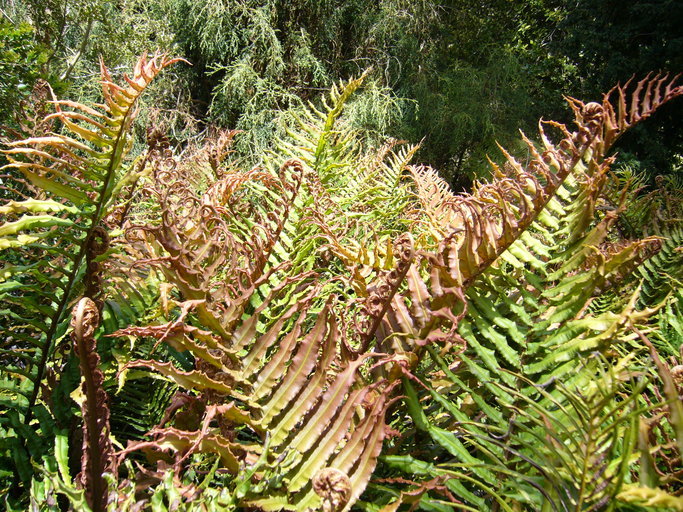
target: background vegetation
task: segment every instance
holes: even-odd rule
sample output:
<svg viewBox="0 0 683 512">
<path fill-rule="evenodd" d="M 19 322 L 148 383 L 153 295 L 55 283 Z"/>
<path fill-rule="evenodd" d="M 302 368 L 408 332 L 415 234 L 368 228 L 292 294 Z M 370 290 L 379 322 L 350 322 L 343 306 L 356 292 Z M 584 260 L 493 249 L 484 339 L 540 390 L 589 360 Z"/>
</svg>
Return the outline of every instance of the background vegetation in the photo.
<svg viewBox="0 0 683 512">
<path fill-rule="evenodd" d="M 146 100 L 167 118 L 177 142 L 184 142 L 210 124 L 245 131 L 234 149 L 254 163 L 273 137 L 282 134 L 278 122 L 317 98 L 334 80 L 371 70 L 364 91 L 357 95 L 348 111 L 354 125 L 381 140 L 386 136 L 422 143 L 417 158 L 436 167 L 458 189 L 484 170 L 486 155 L 496 155 L 495 141 L 511 147 L 520 129 L 531 132 L 540 116 L 564 122 L 571 120 L 562 95 L 595 99 L 615 84 L 657 70 L 676 72 L 683 69 L 680 30 L 683 8 L 676 0 L 645 2 L 569 2 L 545 0 L 526 2 L 489 0 L 484 2 L 392 1 L 371 2 L 341 1 L 183 1 L 26 0 L 6 2 L 3 8 L 3 44 L 15 52 L 2 60 L 18 67 L 16 73 L 3 73 L 3 93 L 11 101 L 18 85 L 25 95 L 38 74 L 50 80 L 53 87 L 68 88 L 70 98 L 96 100 L 99 56 L 115 71 L 151 48 L 183 56 L 193 64 L 175 68 L 160 80 Z M 681 106 L 676 104 L 623 139 L 619 147 L 629 163 L 651 176 L 680 172 Z"/>
</svg>

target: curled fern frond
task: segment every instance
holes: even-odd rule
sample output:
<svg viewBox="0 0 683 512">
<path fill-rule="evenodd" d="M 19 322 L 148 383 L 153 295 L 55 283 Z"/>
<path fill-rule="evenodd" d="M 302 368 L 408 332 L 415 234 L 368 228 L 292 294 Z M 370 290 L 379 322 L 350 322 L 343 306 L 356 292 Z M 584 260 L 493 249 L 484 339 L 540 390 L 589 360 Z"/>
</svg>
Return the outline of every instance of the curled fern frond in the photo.
<svg viewBox="0 0 683 512">
<path fill-rule="evenodd" d="M 193 453 L 215 454 L 237 482 L 245 465 L 262 483 L 260 491 L 244 491 L 237 502 L 267 510 L 318 508 L 323 498 L 310 486 L 313 478 L 332 467 L 348 478 L 349 490 L 343 506 L 347 511 L 361 493 L 372 473 L 384 434 L 384 415 L 394 386 L 383 379 L 372 380 L 367 377 L 367 366 L 382 355 L 346 349 L 334 296 L 323 293 L 324 283 L 315 283 L 317 272 L 293 270 L 290 262 L 280 262 L 278 251 L 288 249 L 286 226 L 303 194 L 303 164 L 289 159 L 275 176 L 267 172 L 227 173 L 202 195 L 175 180 L 172 170 L 148 186 L 147 192 L 157 200 L 162 213 L 159 224 L 131 226 L 130 234 L 148 254 L 138 265 L 147 264 L 159 270 L 174 287 L 181 300 L 174 301 L 173 320 L 159 324 L 121 329 L 115 335 L 150 339 L 191 355 L 194 362 L 192 369 L 182 369 L 170 362 L 150 359 L 130 361 L 123 369 L 146 368 L 177 384 L 197 399 L 198 414 L 189 420 L 185 404 L 167 415 L 168 424 L 150 431 L 151 440 L 132 443 L 121 455 L 136 449 L 170 451 L 176 470 L 181 471 Z M 261 193 L 271 207 L 268 213 L 250 204 L 251 194 Z"/>
<path fill-rule="evenodd" d="M 71 324 L 73 330 L 71 334 L 76 354 L 79 358 L 81 373 L 83 377 L 82 391 L 84 396 L 82 409 L 83 423 L 83 451 L 81 462 L 80 482 L 86 493 L 86 499 L 93 512 L 106 511 L 108 500 L 108 486 L 103 477 L 104 472 L 113 472 L 114 468 L 113 446 L 109 437 L 110 431 L 109 420 L 110 414 L 106 392 L 103 387 L 104 376 L 99 366 L 100 359 L 97 353 L 94 334 L 99 322 L 99 314 L 96 304 L 90 298 L 82 298 L 73 309 Z"/>
<path fill-rule="evenodd" d="M 540 122 L 541 149 L 524 136 L 531 162 L 524 166 L 503 149 L 507 162 L 503 168 L 493 164 L 494 180 L 490 183 L 478 185 L 472 195 L 455 195 L 445 190 L 433 173 L 423 169 L 412 171 L 417 184 L 417 192 L 426 216 L 425 221 L 433 234 L 454 229 L 462 230 L 461 234 L 453 237 L 448 247 L 453 272 L 465 286 L 470 284 L 525 232 L 542 213 L 552 209 L 551 202 L 567 179 L 593 181 L 594 185 L 584 190 L 600 190 L 611 160 L 607 158 L 607 153 L 619 135 L 636 123 L 648 117 L 661 104 L 683 94 L 683 86 L 675 86 L 677 77 L 672 80 L 659 76 L 642 80 L 631 94 L 631 104 L 626 106 L 627 86 L 616 88 L 605 96 L 601 104 L 568 99 L 575 114 L 577 130 L 573 132 L 563 125 L 552 122 Z M 549 127 L 556 129 L 564 136 L 560 143 L 552 143 L 545 130 Z M 592 208 L 581 213 L 586 220 L 592 218 Z M 434 191 L 442 196 L 435 204 L 431 196 Z M 618 95 L 617 106 L 612 105 L 614 95 Z"/>
</svg>

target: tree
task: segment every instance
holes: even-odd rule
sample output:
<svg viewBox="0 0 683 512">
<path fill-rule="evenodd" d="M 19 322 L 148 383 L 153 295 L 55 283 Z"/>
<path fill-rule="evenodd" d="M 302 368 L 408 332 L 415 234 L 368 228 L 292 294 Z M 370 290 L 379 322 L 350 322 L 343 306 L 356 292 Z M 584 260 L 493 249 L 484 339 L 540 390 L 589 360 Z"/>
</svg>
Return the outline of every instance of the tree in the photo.
<svg viewBox="0 0 683 512">
<path fill-rule="evenodd" d="M 11 117 L 20 101 L 28 97 L 38 79 L 46 77 L 43 67 L 49 57 L 46 49 L 34 41 L 34 33 L 30 25 L 24 24 L 15 25 L 3 18 L 0 21 L 0 125 L 12 124 Z"/>
<path fill-rule="evenodd" d="M 578 2 L 543 2 L 549 5 L 556 5 L 555 23 L 548 30 L 554 34 L 547 43 L 548 55 L 563 56 L 572 73 L 562 86 L 563 93 L 578 97 L 598 97 L 600 92 L 616 83 L 625 83 L 634 76 L 641 76 L 654 71 L 669 72 L 672 76 L 683 71 L 683 36 L 679 28 L 683 22 L 683 4 L 674 0 L 655 0 L 644 2 L 582 0 Z M 680 128 L 683 121 L 683 102 L 679 101 L 675 105 L 656 115 L 652 122 L 637 128 L 627 135 L 615 149 L 627 154 L 653 178 L 657 175 L 680 172 L 680 156 L 683 151 L 683 139 Z"/>
</svg>

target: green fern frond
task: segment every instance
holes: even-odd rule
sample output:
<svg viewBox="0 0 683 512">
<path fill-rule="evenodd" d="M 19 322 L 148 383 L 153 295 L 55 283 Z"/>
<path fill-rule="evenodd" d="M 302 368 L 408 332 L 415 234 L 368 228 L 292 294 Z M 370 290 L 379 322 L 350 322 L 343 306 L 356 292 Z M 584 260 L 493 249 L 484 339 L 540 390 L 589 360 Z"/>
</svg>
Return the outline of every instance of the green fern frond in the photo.
<svg viewBox="0 0 683 512">
<path fill-rule="evenodd" d="M 13 403 L 0 412 L 0 421 L 5 425 L 13 410 L 18 411 L 26 425 L 30 425 L 42 406 L 39 402 L 41 386 L 48 371 L 59 371 L 58 367 L 52 368 L 56 350 L 68 327 L 69 307 L 83 293 L 98 301 L 99 262 L 108 255 L 108 233 L 102 222 L 111 208 L 128 172 L 125 158 L 130 149 L 132 124 L 135 117 L 137 101 L 148 85 L 163 68 L 179 60 L 156 54 L 149 60 L 144 56 L 137 62 L 131 77 L 124 75 L 124 86 L 115 85 L 106 67 L 101 64 L 103 104 L 92 107 L 65 100 L 52 100 L 56 112 L 47 117 L 58 122 L 62 130 L 9 143 L 3 151 L 10 162 L 5 168 L 15 171 L 36 190 L 35 197 L 3 203 L 4 222 L 0 228 L 0 246 L 4 252 L 0 294 L 3 313 L 0 328 L 9 335 L 2 341 L 2 393 L 14 397 Z"/>
<path fill-rule="evenodd" d="M 500 398 L 497 414 L 487 414 L 485 422 L 475 421 L 460 409 L 457 399 L 429 387 L 429 393 L 443 412 L 430 421 L 422 412 L 416 391 L 407 383 L 408 405 L 417 427 L 426 431 L 435 443 L 451 454 L 451 459 L 426 466 L 422 475 L 441 478 L 450 491 L 465 503 L 480 510 L 511 509 L 521 506 L 536 510 L 601 510 L 615 499 L 628 475 L 635 438 L 637 417 L 643 412 L 638 407 L 639 394 L 648 383 L 644 382 L 624 385 L 624 376 L 616 373 L 604 364 L 587 364 L 581 376 L 581 389 L 559 386 L 551 392 L 518 375 L 516 388 L 495 382 Z M 391 466 L 399 464 L 401 459 L 386 457 Z M 438 426 L 436 420 L 449 428 Z"/>
<path fill-rule="evenodd" d="M 648 115 L 661 103 L 683 93 L 673 82 L 658 77 L 637 83 L 630 104 L 626 106 L 626 88 L 617 88 L 599 104 L 570 100 L 578 124 L 575 132 L 555 123 L 541 124 L 541 149 L 525 138 L 531 161 L 524 167 L 506 152 L 507 165 L 494 168 L 493 182 L 477 186 L 471 195 L 454 195 L 431 169 L 412 168 L 418 206 L 412 219 L 426 250 L 418 254 L 418 271 L 392 304 L 382 336 L 403 339 L 422 316 L 436 314 L 439 305 L 448 303 L 457 330 L 440 323 L 439 335 L 431 335 L 441 350 L 427 344 L 427 350 L 437 367 L 425 376 L 433 384 L 423 402 L 432 404 L 426 416 L 415 392 L 407 393 L 415 426 L 428 433 L 436 445 L 431 457 L 450 457 L 457 474 L 448 488 L 470 506 L 482 510 L 489 506 L 478 496 L 486 492 L 497 505 L 521 503 L 540 510 L 543 502 L 566 501 L 568 509 L 599 508 L 616 495 L 628 469 L 628 461 L 613 452 L 605 460 L 618 461 L 619 469 L 605 467 L 601 474 L 619 475 L 614 486 L 601 488 L 609 497 L 576 493 L 566 472 L 575 470 L 565 464 L 551 484 L 544 469 L 534 465 L 534 452 L 555 435 L 549 430 L 571 428 L 570 419 L 557 412 L 568 406 L 578 418 L 594 415 L 580 408 L 594 396 L 601 408 L 606 404 L 590 393 L 577 401 L 575 393 L 588 393 L 590 376 L 599 373 L 595 363 L 583 363 L 594 352 L 612 355 L 643 352 L 633 328 L 649 323 L 658 310 L 640 303 L 638 284 L 630 284 L 634 269 L 644 270 L 663 243 L 657 236 L 611 246 L 609 242 L 619 214 L 625 206 L 625 194 L 609 211 L 602 203 L 612 161 L 605 153 L 621 133 Z M 536 466 L 540 475 L 512 485 L 509 496 L 494 486 L 498 478 L 522 479 Z M 478 410 L 481 421 L 473 421 L 458 409 L 466 404 Z M 551 126 L 565 136 L 559 144 L 552 143 L 544 130 Z M 434 300 L 444 290 L 461 290 L 442 302 Z M 636 404 L 640 391 L 636 387 L 625 403 Z M 622 404 L 615 387 L 608 393 L 615 404 Z M 514 450 L 508 450 L 510 436 L 519 435 Z M 536 428 L 524 423 L 537 413 Z M 515 464 L 528 464 L 517 474 Z M 507 440 L 500 443 L 486 431 Z M 429 305 L 418 312 L 413 309 L 419 304 Z M 437 470 L 425 474 L 443 477 Z M 621 418 L 634 418 L 627 410 Z M 621 439 L 611 438 L 617 448 Z M 498 472 L 497 479 L 486 471 Z M 541 416 L 551 423 L 538 422 Z M 549 485 L 539 485 L 539 477 Z"/>
</svg>

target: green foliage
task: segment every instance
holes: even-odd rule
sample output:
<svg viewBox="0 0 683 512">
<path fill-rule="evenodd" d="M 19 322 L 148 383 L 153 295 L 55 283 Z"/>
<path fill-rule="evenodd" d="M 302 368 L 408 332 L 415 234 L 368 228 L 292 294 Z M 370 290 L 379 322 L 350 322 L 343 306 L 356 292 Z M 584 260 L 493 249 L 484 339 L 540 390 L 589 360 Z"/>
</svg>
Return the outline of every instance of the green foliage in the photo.
<svg viewBox="0 0 683 512">
<path fill-rule="evenodd" d="M 311 53 L 306 30 L 286 30 L 284 26 L 287 7 L 280 2 L 228 1 L 212 2 L 208 1 L 194 2 L 181 0 L 168 3 L 167 11 L 177 35 L 178 42 L 194 64 L 193 75 L 198 82 L 194 94 L 202 102 L 212 121 L 231 128 L 246 130 L 247 135 L 237 148 L 249 156 L 261 154 L 272 138 L 276 126 L 275 122 L 282 112 L 302 106 L 305 95 L 297 94 L 294 89 L 298 87 L 314 87 L 327 84 L 330 79 L 322 63 Z"/>
<path fill-rule="evenodd" d="M 3 152 L 11 162 L 4 167 L 14 174 L 7 176 L 26 188 L 20 200 L 7 200 L 2 207 L 4 222 L 0 230 L 0 248 L 5 254 L 0 292 L 3 316 L 1 323 L 5 336 L 2 343 L 3 372 L 1 385 L 3 405 L 0 417 L 5 441 L 4 458 L 12 452 L 19 465 L 30 465 L 31 457 L 39 460 L 49 449 L 55 420 L 65 428 L 70 415 L 62 394 L 72 391 L 59 388 L 60 373 L 64 372 L 62 383 L 68 387 L 68 351 L 64 350 L 62 341 L 68 326 L 70 305 L 78 297 L 85 296 L 101 303 L 100 267 L 110 253 L 110 234 L 104 220 L 112 211 L 120 192 L 138 169 L 126 162 L 137 98 L 158 72 L 173 61 L 157 55 L 151 60 L 139 59 L 131 79 L 127 77 L 126 86 L 120 87 L 113 83 L 106 68 L 102 65 L 103 104 L 97 109 L 70 101 L 54 100 L 55 113 L 47 117 L 61 122 L 63 132 L 52 131 L 9 143 Z M 30 482 L 30 471 L 19 472 L 13 485 Z M 53 423 L 52 427 L 45 427 L 44 422 Z"/>
<path fill-rule="evenodd" d="M 246 135 L 238 139 L 236 149 L 258 164 L 258 157 L 273 140 L 282 136 L 281 121 L 288 122 L 292 111 L 300 114 L 303 106 L 336 76 L 346 76 L 372 68 L 372 87 L 361 93 L 346 115 L 351 123 L 382 137 L 423 141 L 419 156 L 439 166 L 450 179 L 466 183 L 482 166 L 486 154 L 495 151 L 495 141 L 513 142 L 519 126 L 531 126 L 540 112 L 529 93 L 533 85 L 525 76 L 521 61 L 511 49 L 516 27 L 515 16 L 521 7 L 504 2 L 491 2 L 485 15 L 480 14 L 482 6 L 474 2 L 384 2 L 377 4 L 331 0 L 322 2 L 190 2 L 178 0 L 165 5 L 183 53 L 194 63 L 192 84 L 193 95 L 212 120 L 228 128 L 245 129 Z"/>
<path fill-rule="evenodd" d="M 195 67 L 175 69 L 160 79 L 147 95 L 153 121 L 164 111 L 170 134 L 182 145 L 208 122 L 246 131 L 235 146 L 250 165 L 260 164 L 260 156 L 283 132 L 283 126 L 336 77 L 348 77 L 372 68 L 376 89 L 366 91 L 346 114 L 351 122 L 379 136 L 423 142 L 416 158 L 435 165 L 457 191 L 486 171 L 485 158 L 496 154 L 496 140 L 515 150 L 518 128 L 530 132 L 539 116 L 566 121 L 568 115 L 561 93 L 586 98 L 596 97 L 615 83 L 656 70 L 680 72 L 680 3 L 670 0 L 659 0 L 618 9 L 613 1 L 501 0 L 448 2 L 444 0 L 363 2 L 357 0 L 291 1 L 272 0 L 208 1 L 166 0 L 30 0 L 8 3 L 2 12 L 16 27 L 31 25 L 34 36 L 30 44 L 45 53 L 40 73 L 71 87 L 70 97 L 84 102 L 97 100 L 97 58 L 101 56 L 116 71 L 150 46 L 187 57 Z M 680 145 L 680 130 L 662 128 L 678 126 L 678 106 L 656 115 L 658 119 L 634 130 L 619 143 L 623 156 L 653 175 L 675 173 Z M 140 146 L 145 134 L 138 133 Z"/>
<path fill-rule="evenodd" d="M 0 23 L 0 123 L 7 125 L 11 123 L 10 117 L 19 101 L 26 99 L 29 95 L 36 81 L 44 75 L 42 67 L 47 60 L 47 52 L 44 48 L 33 41 L 33 30 L 27 23 L 15 26 L 3 18 Z"/>
<path fill-rule="evenodd" d="M 619 220 L 630 201 L 640 202 L 638 186 L 611 178 L 609 151 L 621 135 L 683 92 L 676 82 L 659 76 L 615 89 L 598 104 L 568 100 L 576 121 L 574 131 L 556 122 L 542 122 L 537 142 L 523 136 L 524 164 L 503 150 L 504 165 L 492 164 L 492 178 L 457 196 L 433 168 L 409 165 L 419 148 L 391 140 L 377 147 L 356 130 L 363 111 L 387 112 L 377 126 L 390 126 L 394 114 L 366 98 L 380 97 L 383 105 L 401 104 L 375 81 L 350 118 L 343 113 L 370 74 L 334 86 L 318 103 L 289 109 L 283 132 L 268 152 L 258 152 L 259 167 L 245 170 L 229 158 L 235 132 L 220 131 L 200 145 L 175 154 L 158 128 L 148 131 L 148 151 L 131 163 L 127 158 L 137 97 L 170 59 L 140 60 L 125 88 L 116 86 L 103 66 L 103 106 L 55 100 L 57 128 L 8 145 L 8 176 L 23 199 L 4 202 L 0 241 L 10 257 L 3 269 L 4 323 L 4 407 L 0 415 L 5 459 L 17 455 L 20 482 L 6 478 L 7 506 L 65 504 L 82 510 L 325 510 L 397 510 L 402 506 L 432 510 L 596 510 L 676 503 L 677 467 L 683 445 L 683 411 L 679 399 L 678 330 L 680 326 L 680 221 L 675 191 Z M 232 49 L 253 43 L 254 54 L 245 54 L 245 77 L 285 70 L 255 57 L 266 48 L 286 63 L 273 20 L 298 11 L 267 10 L 262 4 L 218 4 L 203 7 L 219 10 L 234 24 L 263 29 L 247 40 L 213 37 L 224 28 L 216 17 L 191 20 L 207 52 L 213 44 Z M 436 14 L 427 3 L 382 6 L 422 15 L 405 17 L 409 44 Z M 77 349 L 69 358 L 63 340 L 69 331 Z M 78 423 L 83 437 L 81 454 L 74 449 Z M 73 414 L 70 397 L 82 404 L 81 419 Z M 78 367 L 84 385 L 76 392 Z"/>
<path fill-rule="evenodd" d="M 529 509 L 538 510 L 548 507 L 565 510 L 601 510 L 615 498 L 628 474 L 629 456 L 634 448 L 638 415 L 642 412 L 636 406 L 639 394 L 647 385 L 642 383 L 630 389 L 624 383 L 629 375 L 605 374 L 605 366 L 599 365 L 594 384 L 571 390 L 560 384 L 553 393 L 517 375 L 523 391 L 508 387 L 499 382 L 491 384 L 500 394 L 498 413 L 503 421 L 493 423 L 491 417 L 477 421 L 462 412 L 455 401 L 430 388 L 433 399 L 453 416 L 454 423 L 445 428 L 433 424 L 425 417 L 414 416 L 416 426 L 428 433 L 435 443 L 451 454 L 454 460 L 424 467 L 420 473 L 433 478 L 440 478 L 454 495 L 461 497 L 479 510 L 486 510 L 496 502 L 504 511 L 520 504 Z M 421 466 L 418 461 L 409 456 L 390 456 L 385 460 L 391 465 L 410 470 L 412 465 Z M 407 382 L 408 408 L 421 414 L 416 392 Z M 432 354 L 449 375 L 447 367 L 437 354 Z M 485 458 L 477 458 L 476 453 L 485 454 Z"/>
<path fill-rule="evenodd" d="M 420 448 L 409 443 L 407 456 L 387 457 L 388 464 L 438 481 L 450 491 L 450 500 L 475 510 L 527 508 L 534 509 L 600 509 L 615 501 L 624 480 L 628 480 L 635 435 L 634 419 L 642 414 L 658 425 L 659 415 L 645 413 L 653 401 L 646 384 L 633 384 L 620 391 L 621 382 L 633 379 L 641 367 L 637 355 L 651 350 L 636 325 L 657 324 L 655 315 L 656 291 L 662 286 L 663 299 L 680 266 L 675 248 L 680 219 L 667 217 L 665 248 L 657 237 L 609 244 L 610 231 L 627 202 L 625 193 L 613 211 L 601 215 L 598 209 L 611 162 L 603 157 L 620 132 L 649 111 L 648 100 L 658 96 L 651 81 L 636 87 L 636 100 L 627 107 L 624 90 L 617 90 L 618 105 L 613 111 L 606 96 L 602 105 L 572 102 L 579 127 L 574 133 L 563 129 L 566 140 L 555 147 L 542 132 L 545 152 L 540 154 L 530 142 L 529 151 L 535 158 L 525 169 L 509 155 L 506 170 L 495 168 L 499 181 L 479 187 L 474 196 L 501 206 L 488 215 L 438 186 L 441 197 L 433 201 L 436 180 L 425 170 L 418 175 L 425 183 L 421 196 L 423 207 L 432 211 L 432 234 L 437 240 L 445 226 L 461 226 L 478 241 L 453 245 L 450 267 L 457 270 L 466 289 L 466 308 L 455 341 L 464 347 L 454 354 L 447 343 L 441 354 L 432 346 L 427 347 L 435 368 L 420 376 L 432 382 L 422 400 L 407 381 L 407 405 L 416 428 L 428 433 L 437 448 L 425 452 L 420 459 L 440 463 L 428 465 L 414 458 Z M 663 427 L 670 439 L 677 426 L 674 385 L 670 383 L 671 423 Z M 414 483 L 413 491 L 427 498 L 434 485 Z M 679 347 L 674 333 L 663 353 L 676 355 Z M 644 293 L 630 272 L 645 259 L 636 276 L 645 277 Z M 591 353 L 609 354 L 608 367 L 587 356 Z M 676 319 L 677 297 L 673 296 L 667 308 L 668 317 Z M 463 210 L 472 212 L 478 229 L 471 228 Z M 496 219 L 502 219 L 490 227 L 481 218 Z M 396 507 L 409 494 L 406 490 L 392 506 Z M 476 420 L 468 411 L 478 410 Z M 489 244 L 498 241 L 493 253 Z"/>
</svg>

